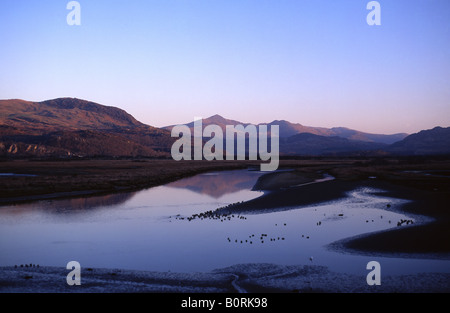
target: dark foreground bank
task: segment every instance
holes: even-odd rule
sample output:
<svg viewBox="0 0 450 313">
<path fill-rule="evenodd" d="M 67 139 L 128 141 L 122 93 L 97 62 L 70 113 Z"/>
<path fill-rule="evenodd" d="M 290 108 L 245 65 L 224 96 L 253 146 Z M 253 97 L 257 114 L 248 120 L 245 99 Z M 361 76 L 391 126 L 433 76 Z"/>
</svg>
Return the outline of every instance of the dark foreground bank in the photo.
<svg viewBox="0 0 450 313">
<path fill-rule="evenodd" d="M 270 264 L 242 264 L 205 273 L 146 272 L 115 269 L 81 269 L 80 286 L 68 286 L 66 279 L 70 271 L 63 268 L 50 267 L 28 268 L 0 267 L 0 293 L 7 293 L 164 293 L 316 293 L 445 293 L 450 292 L 450 274 L 432 273 L 383 277 L 380 286 L 368 286 L 366 276 L 362 276 L 331 272 L 326 267 L 316 266 L 282 266 Z"/>
</svg>

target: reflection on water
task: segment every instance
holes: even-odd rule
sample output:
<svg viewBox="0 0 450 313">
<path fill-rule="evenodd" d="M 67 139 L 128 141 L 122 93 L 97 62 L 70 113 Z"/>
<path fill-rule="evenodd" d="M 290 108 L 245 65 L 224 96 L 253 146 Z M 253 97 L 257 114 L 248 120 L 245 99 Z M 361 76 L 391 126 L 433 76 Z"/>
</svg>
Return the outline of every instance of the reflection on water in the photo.
<svg viewBox="0 0 450 313">
<path fill-rule="evenodd" d="M 418 222 L 417 218 L 386 210 L 386 206 L 398 207 L 405 201 L 373 195 L 374 190 L 362 188 L 349 193 L 347 197 L 340 200 L 313 206 L 275 212 L 225 218 L 199 218 L 191 220 L 178 218 L 195 215 L 240 201 L 245 201 L 263 194 L 251 189 L 261 173 L 242 170 L 201 175 L 174 183 L 133 193 L 71 200 L 43 201 L 25 205 L 0 207 L 0 266 L 29 263 L 64 267 L 69 261 L 79 261 L 82 266 L 180 272 L 207 271 L 240 263 L 313 264 L 329 266 L 331 270 L 367 274 L 365 267 L 372 257 L 344 254 L 328 250 L 324 247 L 337 240 L 369 232 L 378 231 L 395 227 L 401 219 L 413 219 Z M 394 258 L 375 258 L 383 265 L 383 274 L 437 271 L 450 271 L 449 261 L 429 260 L 414 260 Z"/>
<path fill-rule="evenodd" d="M 121 193 L 98 196 L 94 196 L 56 200 L 44 200 L 37 202 L 6 207 L 0 207 L 0 216 L 29 214 L 30 212 L 43 210 L 47 213 L 58 214 L 83 214 L 83 211 L 87 210 L 92 211 L 98 208 L 103 208 L 111 206 L 117 206 L 123 204 L 133 197 L 135 193 L 133 191 L 128 193 Z"/>
<path fill-rule="evenodd" d="M 308 185 L 313 184 L 320 183 L 333 180 L 336 178 L 328 174 L 323 174 L 324 177 L 319 179 L 317 179 L 312 182 L 300 184 L 292 186 L 290 187 L 299 187 Z"/>
<path fill-rule="evenodd" d="M 28 174 L 24 174 L 8 173 L 0 173 L 0 177 L 36 177 L 37 175 Z"/>
<path fill-rule="evenodd" d="M 235 193 L 244 189 L 250 190 L 255 185 L 255 178 L 257 179 L 261 174 L 260 172 L 250 171 L 243 171 L 238 175 L 235 173 L 226 171 L 221 173 L 207 173 L 184 179 L 168 184 L 167 187 L 183 188 L 207 195 L 217 199 L 227 194 Z"/>
<path fill-rule="evenodd" d="M 402 172 L 406 173 L 421 174 L 425 176 L 429 176 L 445 178 L 450 178 L 450 172 L 447 170 L 425 170 L 427 171 L 419 170 L 407 170 Z"/>
</svg>

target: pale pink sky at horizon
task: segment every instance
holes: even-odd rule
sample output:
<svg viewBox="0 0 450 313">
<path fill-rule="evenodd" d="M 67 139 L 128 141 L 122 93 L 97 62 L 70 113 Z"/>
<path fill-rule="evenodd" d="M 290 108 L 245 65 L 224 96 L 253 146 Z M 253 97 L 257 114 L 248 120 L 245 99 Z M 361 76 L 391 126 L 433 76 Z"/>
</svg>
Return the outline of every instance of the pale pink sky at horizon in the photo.
<svg viewBox="0 0 450 313">
<path fill-rule="evenodd" d="M 214 0 L 85 1 L 81 0 L 81 26 L 67 26 L 67 1 L 47 1 L 3 0 L 0 4 L 0 99 L 22 99 L 30 101 L 42 101 L 62 97 L 73 97 L 123 109 L 142 122 L 157 127 L 191 122 L 196 116 L 208 117 L 217 114 L 226 118 L 254 124 L 283 120 L 315 127 L 345 127 L 365 132 L 382 134 L 413 133 L 438 126 L 450 127 L 450 4 L 448 0 L 413 0 L 381 1 L 381 26 L 369 26 L 366 21 L 368 0 L 315 1 L 297 0 Z"/>
</svg>

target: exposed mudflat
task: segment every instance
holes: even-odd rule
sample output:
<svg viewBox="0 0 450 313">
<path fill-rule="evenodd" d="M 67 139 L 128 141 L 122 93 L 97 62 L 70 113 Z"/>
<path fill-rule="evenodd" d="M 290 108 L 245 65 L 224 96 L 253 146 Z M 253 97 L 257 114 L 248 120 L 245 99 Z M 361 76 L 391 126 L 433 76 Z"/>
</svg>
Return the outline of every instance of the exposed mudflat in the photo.
<svg viewBox="0 0 450 313">
<path fill-rule="evenodd" d="M 366 277 L 362 276 L 331 272 L 325 267 L 311 265 L 307 266 L 282 266 L 271 264 L 241 264 L 204 273 L 184 273 L 135 271 L 115 269 L 81 269 L 81 286 L 69 286 L 65 280 L 70 271 L 64 268 L 50 267 L 30 267 L 26 268 L 0 267 L 0 292 L 5 293 L 161 293 L 249 293 L 264 292 L 275 293 L 279 292 L 284 293 L 298 292 L 303 293 L 450 293 L 450 274 L 434 273 L 382 277 L 380 286 L 369 286 L 366 281 Z"/>
</svg>

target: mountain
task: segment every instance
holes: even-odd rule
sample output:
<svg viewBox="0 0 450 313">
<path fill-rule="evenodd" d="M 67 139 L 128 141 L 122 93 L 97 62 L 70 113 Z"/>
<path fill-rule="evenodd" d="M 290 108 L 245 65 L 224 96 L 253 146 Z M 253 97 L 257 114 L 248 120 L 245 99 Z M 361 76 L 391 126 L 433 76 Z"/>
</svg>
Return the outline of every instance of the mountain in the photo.
<svg viewBox="0 0 450 313">
<path fill-rule="evenodd" d="M 388 151 L 393 154 L 402 155 L 427 155 L 450 154 L 450 127 L 445 128 L 437 127 L 430 130 L 424 130 L 409 136 L 404 139 L 389 146 Z"/>
<path fill-rule="evenodd" d="M 51 129 L 58 130 L 68 129 L 87 130 L 113 129 L 116 128 L 131 128 L 141 126 L 145 126 L 128 113 L 118 108 L 105 106 L 88 101 L 71 98 L 61 98 L 40 102 L 32 102 L 21 100 L 0 100 L 0 124 L 20 128 L 32 129 L 37 130 L 41 129 L 47 131 Z"/>
<path fill-rule="evenodd" d="M 370 154 L 375 154 L 377 150 L 382 150 L 388 147 L 387 144 L 353 140 L 336 136 L 321 136 L 308 133 L 302 133 L 286 138 L 280 138 L 280 153 L 283 155 L 299 155 L 308 156 L 331 155 L 339 155 L 348 154 L 352 155 L 363 154 L 372 153 Z"/>
<path fill-rule="evenodd" d="M 125 111 L 121 109 L 74 98 L 59 98 L 41 102 L 33 102 L 22 100 L 0 100 L 0 156 L 15 157 L 69 157 L 75 156 L 88 157 L 100 156 L 107 157 L 170 157 L 171 147 L 176 138 L 172 138 L 170 131 L 173 126 L 169 126 L 162 129 L 143 124 Z M 413 135 L 400 134 L 388 135 L 366 133 L 346 128 L 326 128 L 305 126 L 282 120 L 276 120 L 266 125 L 278 125 L 280 130 L 280 154 L 312 156 L 329 155 L 412 155 L 450 154 L 450 128 L 437 127 L 431 130 L 425 130 Z M 227 125 L 250 125 L 234 120 L 227 119 L 219 115 L 215 115 L 203 120 L 203 127 L 213 124 L 221 127 L 224 132 Z M 193 129 L 194 122 L 186 124 Z"/>
<path fill-rule="evenodd" d="M 387 144 L 391 144 L 401 140 L 409 135 L 405 133 L 400 133 L 387 135 L 383 134 L 374 134 L 362 132 L 342 127 L 336 128 L 330 128 L 332 135 L 330 136 L 337 136 L 353 140 L 371 142 L 382 143 Z"/>
<path fill-rule="evenodd" d="M 227 125 L 241 125 L 246 126 L 250 124 L 248 123 L 243 123 L 235 120 L 227 119 L 217 114 L 208 118 L 202 118 L 202 123 L 203 127 L 207 126 L 208 125 L 216 125 L 220 127 L 223 131 L 225 134 L 225 129 Z M 194 122 L 188 122 L 190 123 L 183 124 L 190 128 L 192 134 L 193 134 L 194 126 Z M 169 131 L 171 131 L 174 126 L 177 126 L 175 125 L 169 125 L 171 126 L 166 126 L 162 128 L 165 129 Z"/>
<path fill-rule="evenodd" d="M 276 120 L 267 124 L 268 126 L 275 125 L 279 125 L 280 135 L 280 155 L 298 155 L 309 156 L 332 155 L 410 155 L 443 154 L 450 153 L 450 141 L 449 128 L 444 128 L 438 127 L 432 130 L 426 130 L 416 134 L 410 135 L 402 133 L 388 135 L 367 133 L 342 127 L 329 128 L 305 126 L 304 125 L 283 120 Z M 215 115 L 202 120 L 203 127 L 213 124 L 220 126 L 225 134 L 225 129 L 226 125 L 241 125 L 246 126 L 250 123 L 245 123 L 234 120 L 226 119 L 219 115 Z M 190 127 L 193 135 L 194 122 L 185 124 Z M 163 128 L 170 131 L 174 125 Z"/>
<path fill-rule="evenodd" d="M 331 136 L 334 134 L 330 130 L 326 128 L 316 127 L 305 126 L 301 124 L 296 123 L 292 123 L 288 121 L 282 120 L 275 120 L 267 124 L 268 126 L 275 125 L 279 126 L 280 133 L 280 137 L 289 137 L 297 134 L 304 133 L 308 133 L 316 135 L 325 136 Z"/>
<path fill-rule="evenodd" d="M 170 157 L 170 148 L 173 142 L 169 132 L 143 124 L 125 111 L 118 108 L 101 105 L 93 102 L 72 98 L 60 98 L 41 102 L 33 102 L 21 100 L 0 100 L 0 155 L 31 156 L 108 156 L 120 157 L 129 156 Z"/>
<path fill-rule="evenodd" d="M 283 120 L 275 120 L 267 124 L 268 126 L 277 125 L 279 126 L 279 130 L 280 138 L 285 138 L 302 133 L 306 133 L 328 137 L 339 137 L 359 141 L 389 144 L 399 141 L 405 138 L 409 134 L 402 133 L 390 135 L 366 133 L 342 127 L 332 128 L 315 127 L 305 126 L 304 125 Z M 213 124 L 220 126 L 225 134 L 225 125 L 241 125 L 246 126 L 250 123 L 245 123 L 234 120 L 226 119 L 219 115 L 215 115 L 202 120 L 204 127 L 208 125 Z M 191 128 L 191 133 L 193 133 L 194 122 L 184 124 Z M 174 125 L 163 127 L 164 129 L 171 130 Z"/>
</svg>

